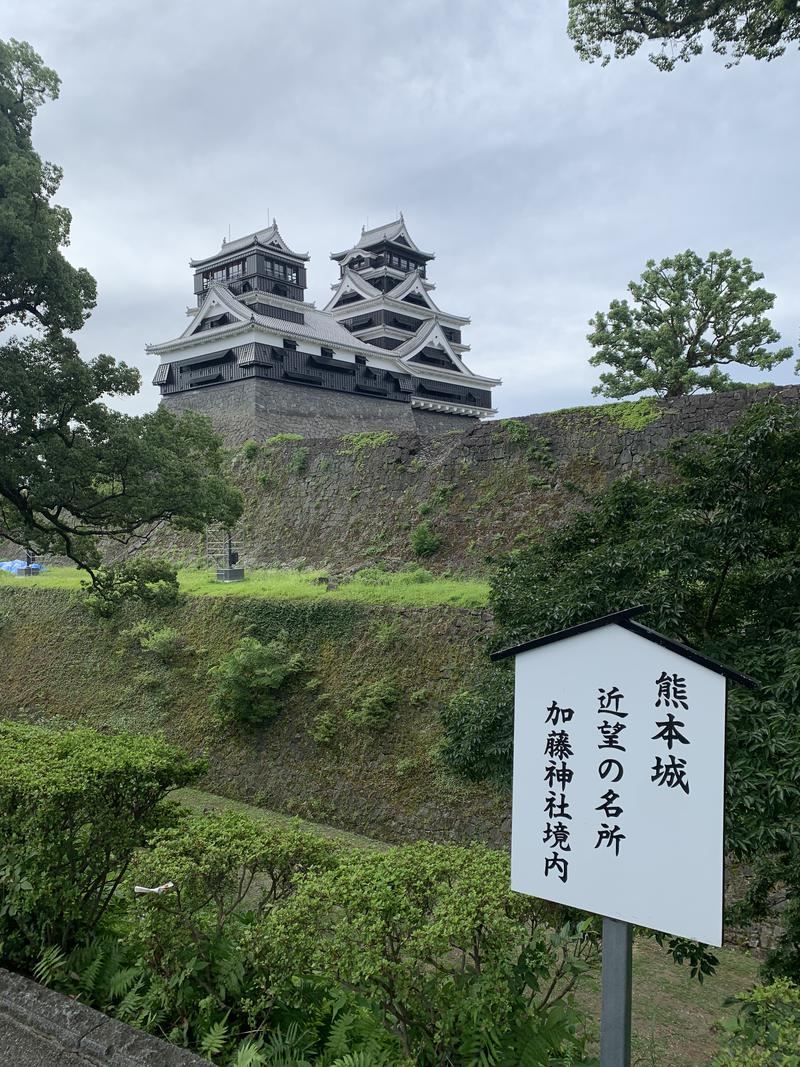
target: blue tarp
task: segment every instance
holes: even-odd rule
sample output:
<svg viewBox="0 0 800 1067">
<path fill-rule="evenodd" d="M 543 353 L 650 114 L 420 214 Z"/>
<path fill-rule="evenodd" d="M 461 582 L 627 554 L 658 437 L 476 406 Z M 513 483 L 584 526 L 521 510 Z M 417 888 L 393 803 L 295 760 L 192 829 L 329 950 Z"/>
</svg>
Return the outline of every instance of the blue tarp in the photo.
<svg viewBox="0 0 800 1067">
<path fill-rule="evenodd" d="M 17 574 L 24 570 L 29 566 L 26 561 L 17 559 L 18 560 L 6 561 L 0 562 L 0 571 L 8 572 L 13 574 Z M 37 572 L 43 569 L 42 565 L 37 563 L 31 563 L 30 569 Z"/>
</svg>

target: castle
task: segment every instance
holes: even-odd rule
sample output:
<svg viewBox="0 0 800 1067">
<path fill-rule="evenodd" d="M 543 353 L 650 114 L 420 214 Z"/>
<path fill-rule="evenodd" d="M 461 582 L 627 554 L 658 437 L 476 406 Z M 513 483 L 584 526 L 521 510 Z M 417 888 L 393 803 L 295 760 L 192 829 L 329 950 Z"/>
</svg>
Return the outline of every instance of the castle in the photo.
<svg viewBox="0 0 800 1067">
<path fill-rule="evenodd" d="M 414 244 L 401 213 L 399 220 L 363 232 L 355 246 L 330 256 L 340 270 L 331 299 L 322 311 L 305 300 L 308 254 L 291 251 L 274 223 L 245 237 L 225 242 L 214 256 L 192 261 L 196 306 L 187 310 L 192 319 L 177 339 L 147 346 L 147 352 L 161 359 L 152 382 L 160 388 L 163 405 L 172 411 L 195 410 L 210 415 L 216 429 L 231 443 L 289 432 L 315 437 L 388 429 L 433 433 L 472 426 L 480 418 L 493 415 L 491 390 L 500 380 L 475 375 L 463 361 L 462 329 L 470 319 L 441 311 L 430 295 L 435 286 L 427 277 L 428 264 L 435 256 Z"/>
</svg>

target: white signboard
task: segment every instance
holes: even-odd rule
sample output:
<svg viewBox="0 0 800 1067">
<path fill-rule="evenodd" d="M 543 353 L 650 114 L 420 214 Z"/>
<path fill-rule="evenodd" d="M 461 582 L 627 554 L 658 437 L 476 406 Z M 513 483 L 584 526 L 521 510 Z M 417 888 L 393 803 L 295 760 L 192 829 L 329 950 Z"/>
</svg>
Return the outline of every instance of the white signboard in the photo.
<svg viewBox="0 0 800 1067">
<path fill-rule="evenodd" d="M 516 654 L 516 682 L 512 838 L 512 889 L 637 925 L 719 946 L 722 938 L 724 764 L 726 677 L 613 622 Z"/>
</svg>

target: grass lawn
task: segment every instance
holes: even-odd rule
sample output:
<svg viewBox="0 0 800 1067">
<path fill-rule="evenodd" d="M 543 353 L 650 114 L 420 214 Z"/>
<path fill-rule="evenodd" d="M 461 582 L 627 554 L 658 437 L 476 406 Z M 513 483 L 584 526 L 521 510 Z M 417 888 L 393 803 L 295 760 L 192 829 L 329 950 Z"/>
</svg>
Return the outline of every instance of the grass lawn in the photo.
<svg viewBox="0 0 800 1067">
<path fill-rule="evenodd" d="M 722 949 L 714 950 L 720 961 L 716 975 L 701 984 L 690 978 L 688 965 L 679 966 L 652 940 L 642 938 L 635 941 L 633 952 L 632 1033 L 632 1067 L 707 1067 L 719 1049 L 721 1038 L 712 1029 L 715 1023 L 736 1013 L 734 1008 L 724 1002 L 730 998 L 741 994 L 757 982 L 759 962 L 744 951 Z M 581 1007 L 597 1019 L 599 1029 L 600 991 L 599 975 L 591 974 L 581 981 L 576 998 Z"/>
<path fill-rule="evenodd" d="M 368 578 L 356 576 L 329 592 L 324 582 L 316 581 L 324 575 L 324 571 L 303 571 L 278 569 L 248 570 L 245 581 L 227 584 L 216 582 L 214 572 L 194 569 L 178 571 L 180 588 L 184 593 L 194 596 L 244 596 L 274 599 L 321 599 L 415 607 L 432 607 L 442 605 L 465 608 L 480 608 L 488 602 L 488 583 L 475 580 L 438 577 L 420 569 L 402 572 L 378 574 L 372 569 Z M 84 578 L 76 568 L 51 567 L 35 578 L 18 577 L 0 571 L 0 586 L 18 584 L 78 591 Z"/>
<path fill-rule="evenodd" d="M 715 976 L 700 983 L 690 978 L 688 966 L 677 966 L 655 942 L 642 938 L 634 943 L 634 958 L 632 1067 L 707 1067 L 719 1048 L 720 1039 L 711 1029 L 717 1021 L 735 1013 L 725 1002 L 749 989 L 757 980 L 758 962 L 744 951 L 716 950 L 720 963 Z M 350 846 L 379 849 L 388 847 L 380 841 L 308 821 L 294 820 L 287 816 L 198 790 L 182 789 L 171 795 L 193 810 L 239 810 L 272 825 L 295 825 Z M 599 973 L 583 976 L 575 999 L 599 1028 L 600 986 Z"/>
</svg>

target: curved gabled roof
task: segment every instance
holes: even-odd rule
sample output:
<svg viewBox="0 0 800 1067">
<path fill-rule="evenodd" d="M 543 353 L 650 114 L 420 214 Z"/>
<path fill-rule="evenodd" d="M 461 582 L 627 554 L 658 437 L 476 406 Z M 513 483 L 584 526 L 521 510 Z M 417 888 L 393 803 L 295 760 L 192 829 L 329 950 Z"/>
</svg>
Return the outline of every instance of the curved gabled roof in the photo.
<svg viewBox="0 0 800 1067">
<path fill-rule="evenodd" d="M 455 315 L 441 310 L 434 302 L 421 276 L 418 271 L 414 271 L 409 274 L 392 289 L 386 292 L 385 297 L 397 301 L 402 300 L 412 293 L 418 294 L 424 301 L 427 307 L 436 314 L 443 315 L 450 319 L 458 321 L 465 325 L 469 324 L 470 320 L 468 317 Z"/>
<path fill-rule="evenodd" d="M 298 304 L 298 311 L 303 313 L 305 323 L 296 323 L 253 312 L 251 308 L 237 300 L 224 286 L 216 284 L 210 286 L 197 314 L 178 338 L 161 344 L 147 346 L 148 351 L 156 352 L 168 346 L 179 346 L 179 342 L 186 342 L 204 319 L 218 315 L 221 309 L 230 313 L 238 321 L 218 327 L 221 337 L 223 332 L 252 323 L 283 336 L 300 340 L 316 341 L 324 344 L 375 355 L 376 349 L 355 337 L 330 314 L 305 304 Z M 211 337 L 216 335 L 213 329 L 202 335 Z"/>
<path fill-rule="evenodd" d="M 339 260 L 355 249 L 368 249 L 384 241 L 397 241 L 398 237 L 404 238 L 401 244 L 410 250 L 428 259 L 436 258 L 434 253 L 425 252 L 416 245 L 410 236 L 401 211 L 398 219 L 390 223 L 367 230 L 362 227 L 361 236 L 357 244 L 341 252 L 331 254 L 332 259 Z"/>
<path fill-rule="evenodd" d="M 271 249 L 292 258 L 306 261 L 310 258 L 308 253 L 300 253 L 292 251 L 285 242 L 279 232 L 277 223 L 274 219 L 271 225 L 246 236 L 230 241 L 223 240 L 220 251 L 214 255 L 200 260 L 190 260 L 190 266 L 197 268 L 219 260 L 221 257 L 235 254 L 255 246 Z"/>
<path fill-rule="evenodd" d="M 392 350 L 392 354 L 404 362 L 408 362 L 426 347 L 433 347 L 441 349 L 451 360 L 456 370 L 471 376 L 471 373 L 455 351 L 443 331 L 438 319 L 434 316 L 404 343 Z"/>
<path fill-rule="evenodd" d="M 344 272 L 336 289 L 324 310 L 328 312 L 332 310 L 339 299 L 348 292 L 356 292 L 366 300 L 370 300 L 383 295 L 381 291 L 370 283 L 360 275 L 346 266 Z"/>
</svg>

